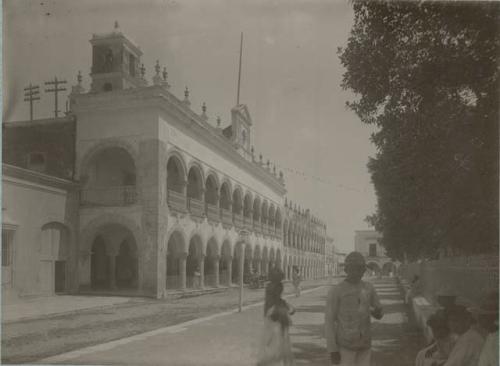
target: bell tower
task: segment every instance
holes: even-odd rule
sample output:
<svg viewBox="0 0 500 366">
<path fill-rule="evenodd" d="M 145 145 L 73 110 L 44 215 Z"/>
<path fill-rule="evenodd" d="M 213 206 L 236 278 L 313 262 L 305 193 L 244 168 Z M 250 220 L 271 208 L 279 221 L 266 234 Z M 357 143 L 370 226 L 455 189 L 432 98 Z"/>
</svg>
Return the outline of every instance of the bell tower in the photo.
<svg viewBox="0 0 500 366">
<path fill-rule="evenodd" d="M 120 31 L 118 23 L 116 21 L 113 32 L 102 34 L 94 34 L 90 42 L 92 46 L 92 66 L 90 75 L 92 80 L 91 88 L 91 92 L 95 93 L 139 87 L 145 84 L 143 76 L 143 71 L 140 67 L 140 58 L 143 52 L 135 44 Z"/>
</svg>

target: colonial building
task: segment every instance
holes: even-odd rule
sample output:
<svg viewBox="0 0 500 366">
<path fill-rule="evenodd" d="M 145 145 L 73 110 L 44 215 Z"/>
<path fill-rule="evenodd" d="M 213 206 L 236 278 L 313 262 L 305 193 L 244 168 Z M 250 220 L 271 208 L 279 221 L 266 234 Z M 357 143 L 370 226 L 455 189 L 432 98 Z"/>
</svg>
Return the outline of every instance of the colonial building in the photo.
<svg viewBox="0 0 500 366">
<path fill-rule="evenodd" d="M 355 250 L 364 255 L 368 268 L 376 274 L 381 273 L 387 274 L 394 269 L 394 264 L 390 258 L 386 256 L 384 247 L 379 243 L 379 239 L 383 236 L 375 230 L 357 230 L 355 233 Z"/>
<path fill-rule="evenodd" d="M 265 274 L 274 266 L 284 269 L 289 278 L 292 266 L 298 266 L 306 279 L 325 276 L 326 224 L 307 211 L 287 201 L 284 175 L 261 156 L 256 157 L 252 144 L 252 120 L 246 105 L 240 104 L 231 109 L 231 122 L 224 127 L 219 118 L 213 126 L 209 121 L 205 104 L 200 115 L 191 110 L 188 89 L 180 99 L 170 92 L 166 73 L 157 62 L 151 86 L 146 80 L 141 49 L 116 27 L 114 32 L 92 36 L 91 88 L 85 92 L 80 74 L 70 96 L 70 109 L 66 117 L 50 120 L 4 124 L 4 163 L 23 167 L 16 174 L 30 175 L 26 171 L 36 170 L 47 187 L 55 184 L 46 174 L 50 174 L 64 192 L 77 189 L 76 204 L 50 208 L 56 216 L 43 219 L 63 232 L 65 253 L 66 291 L 130 291 L 147 296 L 164 297 L 169 290 L 182 290 L 194 286 L 193 275 L 199 271 L 201 287 L 229 286 L 237 280 L 241 269 L 246 275 L 251 271 Z M 11 271 L 21 279 L 8 285 L 22 294 L 37 292 L 48 280 L 52 292 L 58 290 L 61 257 L 53 257 L 50 275 L 41 275 L 43 266 L 20 265 L 24 258 L 40 263 L 44 255 L 38 243 L 43 241 L 45 226 L 39 221 L 18 217 L 12 234 L 13 240 L 10 249 L 15 258 Z M 18 208 L 12 200 L 4 199 L 4 210 L 11 218 L 36 206 L 39 213 L 50 209 L 46 200 L 31 199 Z M 18 239 L 26 224 L 34 227 L 27 241 Z M 4 165 L 4 173 L 14 172 L 17 168 Z M 9 174 L 4 174 L 3 186 L 7 186 Z M 4 191 L 4 195 L 14 195 L 19 193 Z M 31 246 L 31 250 L 21 249 L 21 245 Z"/>
</svg>

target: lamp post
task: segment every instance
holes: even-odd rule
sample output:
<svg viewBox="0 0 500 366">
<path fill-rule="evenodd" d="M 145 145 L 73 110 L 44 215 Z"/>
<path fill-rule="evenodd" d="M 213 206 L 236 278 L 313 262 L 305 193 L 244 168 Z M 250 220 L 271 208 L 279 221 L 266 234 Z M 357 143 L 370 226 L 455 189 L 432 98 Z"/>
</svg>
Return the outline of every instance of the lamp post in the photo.
<svg viewBox="0 0 500 366">
<path fill-rule="evenodd" d="M 239 270 L 239 295 L 238 312 L 242 312 L 243 298 L 243 288 L 244 282 L 243 284 L 244 269 L 245 253 L 245 249 L 244 247 L 247 242 L 248 237 L 249 233 L 245 230 L 241 230 L 240 232 L 239 230 L 239 242 L 241 245 L 240 257 Z"/>
</svg>

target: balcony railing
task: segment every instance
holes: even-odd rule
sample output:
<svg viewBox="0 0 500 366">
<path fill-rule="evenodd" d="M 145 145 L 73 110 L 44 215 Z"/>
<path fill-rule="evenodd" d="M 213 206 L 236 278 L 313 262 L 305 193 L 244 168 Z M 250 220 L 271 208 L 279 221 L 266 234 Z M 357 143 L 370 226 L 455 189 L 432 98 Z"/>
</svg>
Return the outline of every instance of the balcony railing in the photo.
<svg viewBox="0 0 500 366">
<path fill-rule="evenodd" d="M 204 202 L 198 199 L 193 198 L 189 198 L 188 201 L 188 208 L 190 213 L 195 216 L 202 217 L 203 217 L 205 213 L 204 206 Z"/>
<path fill-rule="evenodd" d="M 222 208 L 221 211 L 221 215 L 222 223 L 227 225 L 231 225 L 233 224 L 232 219 L 232 212 L 229 210 Z"/>
<path fill-rule="evenodd" d="M 137 203 L 137 190 L 136 186 L 115 186 L 111 187 L 98 187 L 80 190 L 80 203 L 84 206 L 128 206 Z"/>
<path fill-rule="evenodd" d="M 215 205 L 207 203 L 206 206 L 206 213 L 209 220 L 216 221 L 220 221 L 220 216 L 218 207 Z"/>
<path fill-rule="evenodd" d="M 252 218 L 250 217 L 244 217 L 243 220 L 243 225 L 245 229 L 251 231 L 253 229 Z"/>
<path fill-rule="evenodd" d="M 185 195 L 181 193 L 172 190 L 168 190 L 167 193 L 167 202 L 170 209 L 178 211 L 185 212 L 187 207 L 187 200 Z"/>
<path fill-rule="evenodd" d="M 240 214 L 233 214 L 233 222 L 236 227 L 241 228 L 243 227 L 243 216 Z"/>
</svg>

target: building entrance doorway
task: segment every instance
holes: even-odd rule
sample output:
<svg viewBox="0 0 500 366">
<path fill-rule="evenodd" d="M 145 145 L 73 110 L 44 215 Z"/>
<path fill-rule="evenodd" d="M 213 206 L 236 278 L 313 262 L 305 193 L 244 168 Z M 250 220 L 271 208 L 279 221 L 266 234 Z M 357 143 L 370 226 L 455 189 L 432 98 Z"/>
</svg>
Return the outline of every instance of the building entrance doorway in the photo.
<svg viewBox="0 0 500 366">
<path fill-rule="evenodd" d="M 66 277 L 66 261 L 55 261 L 55 277 L 54 275 L 55 282 L 54 287 L 55 293 L 61 293 L 65 291 Z"/>
</svg>

